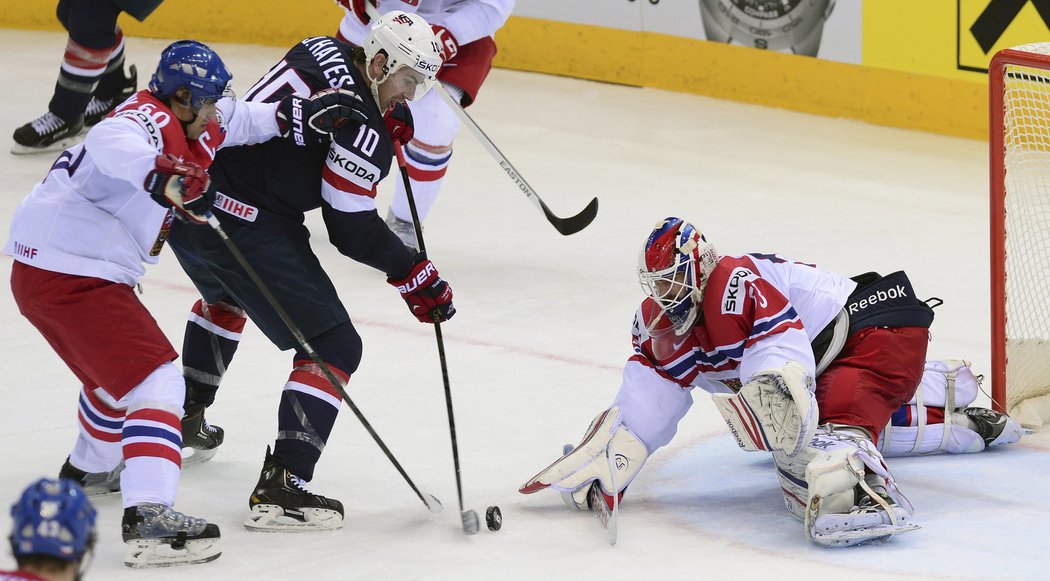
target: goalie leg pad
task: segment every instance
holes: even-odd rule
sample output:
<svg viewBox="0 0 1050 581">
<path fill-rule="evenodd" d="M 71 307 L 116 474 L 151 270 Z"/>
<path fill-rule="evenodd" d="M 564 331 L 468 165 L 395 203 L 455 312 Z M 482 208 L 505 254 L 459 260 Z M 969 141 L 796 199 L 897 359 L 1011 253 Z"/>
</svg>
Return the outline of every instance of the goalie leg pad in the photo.
<svg viewBox="0 0 1050 581">
<path fill-rule="evenodd" d="M 779 450 L 792 457 L 798 455 L 811 440 L 816 429 L 817 417 L 817 407 L 813 389 L 813 377 L 798 362 L 790 362 L 783 367 L 759 372 L 735 394 L 714 394 L 712 398 L 739 446 L 748 451 L 766 450 L 775 451 Z"/>
<path fill-rule="evenodd" d="M 894 534 L 919 528 L 912 520 L 913 506 L 898 489 L 881 456 L 870 440 L 863 436 L 829 426 L 822 428 L 810 447 L 824 450 L 815 453 L 806 466 L 805 478 L 808 483 L 809 494 L 804 521 L 807 534 L 812 541 L 822 546 L 843 547 L 867 542 L 887 540 Z"/>
<path fill-rule="evenodd" d="M 556 461 L 533 477 L 519 488 L 520 493 L 529 494 L 548 488 L 571 494 L 571 501 L 579 509 L 587 508 L 587 492 L 590 483 L 596 480 L 600 482 L 602 492 L 611 498 L 615 493 L 618 497 L 641 469 L 648 457 L 646 446 L 623 424 L 620 409 L 614 406 L 598 415 L 592 422 L 582 441 Z"/>
</svg>

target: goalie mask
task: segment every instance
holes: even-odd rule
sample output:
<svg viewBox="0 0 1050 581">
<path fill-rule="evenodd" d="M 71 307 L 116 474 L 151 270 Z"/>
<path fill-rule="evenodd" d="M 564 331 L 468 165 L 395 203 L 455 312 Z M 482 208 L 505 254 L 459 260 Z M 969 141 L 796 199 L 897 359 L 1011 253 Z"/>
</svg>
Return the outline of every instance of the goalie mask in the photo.
<svg viewBox="0 0 1050 581">
<path fill-rule="evenodd" d="M 718 257 L 713 245 L 706 241 L 703 235 L 690 224 L 676 217 L 668 217 L 657 224 L 649 236 L 639 256 L 639 278 L 644 292 L 656 302 L 672 324 L 676 335 L 684 335 L 697 320 L 705 286 L 718 261 Z"/>
<path fill-rule="evenodd" d="M 363 46 L 366 58 L 366 63 L 370 64 L 376 55 L 381 51 L 386 55 L 387 61 L 383 67 L 382 76 L 373 79 L 368 71 L 371 92 L 378 102 L 378 87 L 401 67 L 408 67 L 421 78 L 410 100 L 418 100 L 434 85 L 438 72 L 442 65 L 441 48 L 430 26 L 422 17 L 400 11 L 391 11 L 381 16 L 365 38 Z"/>
</svg>

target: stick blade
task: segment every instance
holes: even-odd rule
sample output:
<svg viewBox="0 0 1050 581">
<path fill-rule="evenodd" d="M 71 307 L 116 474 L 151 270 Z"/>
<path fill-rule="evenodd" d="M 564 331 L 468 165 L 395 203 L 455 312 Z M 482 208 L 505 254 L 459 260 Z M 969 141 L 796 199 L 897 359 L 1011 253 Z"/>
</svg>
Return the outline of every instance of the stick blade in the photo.
<svg viewBox="0 0 1050 581">
<path fill-rule="evenodd" d="M 595 196 L 582 211 L 575 215 L 567 218 L 561 218 L 553 214 L 544 202 L 538 200 L 546 217 L 559 233 L 566 236 L 579 232 L 590 224 L 595 219 L 598 208 L 598 200 Z"/>
<path fill-rule="evenodd" d="M 461 511 L 461 519 L 464 532 L 468 535 L 472 535 L 477 534 L 480 528 L 480 522 L 477 513 L 473 510 Z"/>
</svg>

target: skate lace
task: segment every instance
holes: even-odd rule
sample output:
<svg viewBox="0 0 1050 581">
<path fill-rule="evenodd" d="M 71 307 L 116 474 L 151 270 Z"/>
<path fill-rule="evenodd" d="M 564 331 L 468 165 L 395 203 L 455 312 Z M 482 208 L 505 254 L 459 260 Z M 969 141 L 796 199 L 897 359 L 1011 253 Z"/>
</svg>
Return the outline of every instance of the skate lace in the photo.
<svg viewBox="0 0 1050 581">
<path fill-rule="evenodd" d="M 108 112 L 113 106 L 117 98 L 99 99 L 93 96 L 88 105 L 86 111 L 86 115 L 90 116 L 97 115 L 104 112 Z"/>
<path fill-rule="evenodd" d="M 305 486 L 305 482 L 298 477 L 293 474 L 289 474 L 289 482 L 300 491 L 307 494 L 312 494 Z"/>
<path fill-rule="evenodd" d="M 66 122 L 50 111 L 30 123 L 32 127 L 39 135 L 44 135 L 52 132 L 60 128 L 64 123 Z"/>
</svg>

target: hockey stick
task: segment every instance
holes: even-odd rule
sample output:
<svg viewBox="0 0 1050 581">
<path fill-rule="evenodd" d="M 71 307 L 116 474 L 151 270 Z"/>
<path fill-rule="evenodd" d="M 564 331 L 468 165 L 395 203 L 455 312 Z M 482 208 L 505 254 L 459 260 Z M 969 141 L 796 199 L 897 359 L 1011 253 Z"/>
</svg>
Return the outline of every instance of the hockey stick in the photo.
<svg viewBox="0 0 1050 581">
<path fill-rule="evenodd" d="M 328 366 L 310 345 L 298 327 L 236 245 L 228 236 L 215 216 L 208 213 L 208 223 L 219 236 L 239 264 L 243 268 L 301 346 L 320 369 L 348 406 L 417 496 L 431 513 L 441 512 L 442 506 L 440 501 L 432 495 L 421 492 L 357 407 L 352 401 L 339 380 Z"/>
<path fill-rule="evenodd" d="M 459 506 L 464 533 L 471 535 L 476 534 L 479 529 L 479 519 L 477 513 L 473 510 L 464 510 L 460 466 L 449 378 L 442 334 L 438 315 L 439 311 L 435 309 L 431 312 L 435 332 L 444 389 L 450 431 Z M 409 180 L 408 170 L 404 157 L 402 145 L 397 141 L 393 141 L 394 148 L 402 178 L 420 252 L 425 256 L 426 252 L 425 244 L 422 234 L 422 230 Z"/>
<path fill-rule="evenodd" d="M 508 176 L 537 208 L 541 210 L 547 219 L 559 233 L 566 236 L 578 232 L 590 224 L 596 217 L 598 205 L 597 197 L 593 198 L 585 208 L 577 214 L 566 218 L 562 218 L 555 215 L 523 177 L 470 116 L 461 105 L 454 100 L 442 84 L 437 82 L 435 88 L 449 106 L 470 129 L 488 152 L 498 163 Z"/>
<path fill-rule="evenodd" d="M 563 235 L 571 235 L 587 227 L 596 217 L 598 202 L 597 197 L 593 198 L 585 208 L 577 214 L 566 218 L 556 216 L 521 175 L 459 103 L 452 98 L 441 82 L 436 82 L 434 88 L 461 120 L 472 132 L 507 175 L 536 207 L 541 210 L 549 222 Z M 363 3 L 367 14 L 372 19 L 380 18 L 377 8 L 367 1 Z"/>
</svg>

